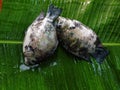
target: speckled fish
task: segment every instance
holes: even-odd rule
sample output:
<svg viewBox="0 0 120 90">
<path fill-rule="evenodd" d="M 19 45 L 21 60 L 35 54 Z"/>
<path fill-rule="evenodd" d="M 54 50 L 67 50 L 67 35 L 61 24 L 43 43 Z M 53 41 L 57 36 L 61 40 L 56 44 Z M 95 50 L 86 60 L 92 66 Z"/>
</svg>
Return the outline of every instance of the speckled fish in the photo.
<svg viewBox="0 0 120 90">
<path fill-rule="evenodd" d="M 99 63 L 103 62 L 104 58 L 108 55 L 108 51 L 104 48 L 98 37 L 93 30 L 89 28 L 80 22 L 76 20 L 73 20 L 62 17 L 59 17 L 58 20 L 57 27 L 57 31 L 59 39 L 62 44 L 62 45 L 67 51 L 76 56 L 82 58 L 87 61 L 91 62 L 90 57 L 90 55 L 94 57 Z"/>
<path fill-rule="evenodd" d="M 47 57 L 52 55 L 56 49 L 58 44 L 58 42 L 57 38 L 55 24 L 54 26 L 55 21 L 61 13 L 61 9 L 58 8 L 53 6 L 54 5 L 50 5 L 47 12 L 46 16 L 44 17 L 43 13 L 40 14 L 33 23 L 29 26 L 24 39 L 23 47 L 23 51 L 25 58 L 25 64 L 28 65 L 33 65 L 37 64 L 41 61 L 45 59 Z"/>
</svg>

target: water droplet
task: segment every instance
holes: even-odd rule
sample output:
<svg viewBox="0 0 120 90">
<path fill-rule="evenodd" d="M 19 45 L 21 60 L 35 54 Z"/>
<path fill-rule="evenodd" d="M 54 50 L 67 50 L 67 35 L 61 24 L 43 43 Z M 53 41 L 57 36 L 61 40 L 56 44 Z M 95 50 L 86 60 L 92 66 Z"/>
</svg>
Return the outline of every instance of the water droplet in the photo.
<svg viewBox="0 0 120 90">
<path fill-rule="evenodd" d="M 96 68 L 94 64 L 95 63 L 92 64 L 93 70 L 96 74 Z"/>
<path fill-rule="evenodd" d="M 57 64 L 57 62 L 53 62 L 53 63 L 49 65 L 51 66 L 56 66 Z"/>
<path fill-rule="evenodd" d="M 30 67 L 25 65 L 26 64 L 22 64 L 21 66 L 20 64 L 20 71 L 25 71 L 30 69 Z"/>
</svg>

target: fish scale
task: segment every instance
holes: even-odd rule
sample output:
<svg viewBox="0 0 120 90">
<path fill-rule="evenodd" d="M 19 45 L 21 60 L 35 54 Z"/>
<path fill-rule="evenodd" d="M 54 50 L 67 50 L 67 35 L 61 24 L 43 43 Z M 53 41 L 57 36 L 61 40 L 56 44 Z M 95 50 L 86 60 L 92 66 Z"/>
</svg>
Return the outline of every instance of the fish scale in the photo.
<svg viewBox="0 0 120 90">
<path fill-rule="evenodd" d="M 91 62 L 90 57 L 90 55 L 94 57 L 99 63 L 103 62 L 104 58 L 108 55 L 108 50 L 105 49 L 97 36 L 95 32 L 93 32 L 93 30 L 88 27 L 80 22 L 79 21 L 66 18 L 59 16 L 60 17 L 56 20 L 58 21 L 57 26 L 57 32 L 59 39 L 59 40 L 62 44 L 63 47 L 70 53 L 80 58 L 82 58 L 87 61 Z"/>
<path fill-rule="evenodd" d="M 47 12 L 46 16 L 42 15 L 44 14 L 42 12 L 29 27 L 27 31 L 24 39 L 23 47 L 23 51 L 25 58 L 25 62 L 23 62 L 27 65 L 33 65 L 38 64 L 42 61 L 46 59 L 47 57 L 52 55 L 55 51 L 57 47 L 58 43 L 56 32 L 56 29 L 54 25 L 56 18 L 58 18 L 58 17 L 61 13 L 61 9 L 58 8 L 52 5 L 50 5 Z"/>
</svg>

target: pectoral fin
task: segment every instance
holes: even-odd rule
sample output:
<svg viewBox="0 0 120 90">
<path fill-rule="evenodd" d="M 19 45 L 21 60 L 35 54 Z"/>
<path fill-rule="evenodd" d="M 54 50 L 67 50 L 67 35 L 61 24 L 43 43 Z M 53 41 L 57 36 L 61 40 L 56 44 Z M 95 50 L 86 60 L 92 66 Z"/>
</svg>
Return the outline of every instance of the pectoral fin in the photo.
<svg viewBox="0 0 120 90">
<path fill-rule="evenodd" d="M 85 55 L 80 55 L 78 56 L 84 59 L 84 60 L 91 63 L 90 56 L 89 54 L 83 54 Z"/>
<path fill-rule="evenodd" d="M 88 52 L 87 48 L 81 48 L 79 52 L 79 57 L 83 58 L 84 60 L 90 62 L 91 64 L 90 56 Z"/>
</svg>

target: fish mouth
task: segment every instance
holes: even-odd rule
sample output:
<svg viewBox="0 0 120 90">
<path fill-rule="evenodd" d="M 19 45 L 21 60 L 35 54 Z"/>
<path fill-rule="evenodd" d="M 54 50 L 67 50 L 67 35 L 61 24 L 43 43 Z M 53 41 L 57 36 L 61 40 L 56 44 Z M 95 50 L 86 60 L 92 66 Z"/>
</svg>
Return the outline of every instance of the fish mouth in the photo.
<svg viewBox="0 0 120 90">
<path fill-rule="evenodd" d="M 56 25 L 57 30 L 58 29 L 61 29 L 61 25 Z"/>
<path fill-rule="evenodd" d="M 25 65 L 30 66 L 34 65 L 39 64 L 39 62 L 36 58 L 32 57 L 25 57 L 25 63 L 24 61 Z"/>
</svg>

